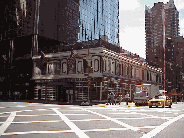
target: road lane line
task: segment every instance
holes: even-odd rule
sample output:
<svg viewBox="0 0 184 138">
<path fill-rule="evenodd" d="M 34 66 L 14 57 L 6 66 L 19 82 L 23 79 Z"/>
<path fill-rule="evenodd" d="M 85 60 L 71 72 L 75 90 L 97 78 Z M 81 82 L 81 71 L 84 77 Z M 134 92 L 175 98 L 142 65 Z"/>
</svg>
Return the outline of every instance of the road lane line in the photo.
<svg viewBox="0 0 184 138">
<path fill-rule="evenodd" d="M 16 115 L 16 112 L 11 112 L 10 116 L 8 118 L 0 127 L 0 137 L 2 135 L 12 122 L 14 119 Z"/>
<path fill-rule="evenodd" d="M 56 114 L 37 114 L 35 115 L 15 115 L 18 117 L 23 117 L 36 116 L 59 116 Z"/>
<path fill-rule="evenodd" d="M 4 135 L 19 135 L 23 134 L 21 135 L 30 134 L 51 134 L 60 133 L 64 133 L 75 132 L 72 130 L 60 130 L 56 131 L 58 130 L 54 131 L 55 130 L 51 131 L 34 131 L 20 132 L 12 132 L 1 134 Z"/>
<path fill-rule="evenodd" d="M 58 114 L 36 114 L 32 115 L 15 115 L 20 117 L 23 116 L 21 117 L 32 116 L 58 116 Z M 88 114 L 63 114 L 66 115 L 77 115 L 75 116 L 80 115 L 78 116 L 85 115 L 90 115 Z M 1 116 L 0 115 L 0 117 L 1 117 Z"/>
<path fill-rule="evenodd" d="M 99 116 L 110 120 L 111 121 L 116 123 L 122 126 L 132 130 L 135 131 L 140 130 L 136 127 L 134 127 L 120 121 L 110 117 L 96 112 L 82 108 L 77 107 L 80 109 L 91 113 Z"/>
<path fill-rule="evenodd" d="M 74 131 L 79 138 L 89 138 L 89 136 L 88 136 L 81 130 L 72 122 L 63 114 L 59 111 L 57 109 L 59 108 L 50 108 L 53 110 L 57 113 L 60 117 L 71 129 L 72 130 Z"/>
<path fill-rule="evenodd" d="M 33 123 L 41 123 L 54 122 L 64 122 L 61 120 L 44 120 L 42 121 L 30 121 L 22 122 L 24 121 L 18 122 L 12 122 L 12 124 L 20 124 Z M 1 122 L 0 121 L 0 123 L 1 123 Z"/>
<path fill-rule="evenodd" d="M 159 126 L 158 126 L 154 129 L 146 134 L 145 134 L 140 138 L 150 138 L 157 135 L 160 131 L 167 127 L 171 124 L 180 119 L 184 117 L 184 114 L 182 114 L 174 118 L 169 120 L 170 121 L 165 122 Z"/>
<path fill-rule="evenodd" d="M 108 131 L 112 131 L 112 130 L 116 131 L 120 130 L 118 131 L 123 130 L 127 130 L 127 128 L 104 128 L 100 129 L 94 129 L 82 130 L 85 132 L 97 132 Z"/>
</svg>

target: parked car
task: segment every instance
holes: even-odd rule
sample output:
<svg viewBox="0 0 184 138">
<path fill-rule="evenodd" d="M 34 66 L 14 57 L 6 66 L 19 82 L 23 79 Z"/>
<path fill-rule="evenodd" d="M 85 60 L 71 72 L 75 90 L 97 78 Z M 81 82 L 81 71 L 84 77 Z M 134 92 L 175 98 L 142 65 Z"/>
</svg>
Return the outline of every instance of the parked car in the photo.
<svg viewBox="0 0 184 138">
<path fill-rule="evenodd" d="M 161 106 L 162 107 L 169 106 L 170 109 L 172 104 L 172 98 L 171 100 L 168 96 L 164 95 L 156 95 L 156 96 L 148 101 L 148 104 L 149 108 L 152 108 L 153 106 L 157 107 Z"/>
</svg>

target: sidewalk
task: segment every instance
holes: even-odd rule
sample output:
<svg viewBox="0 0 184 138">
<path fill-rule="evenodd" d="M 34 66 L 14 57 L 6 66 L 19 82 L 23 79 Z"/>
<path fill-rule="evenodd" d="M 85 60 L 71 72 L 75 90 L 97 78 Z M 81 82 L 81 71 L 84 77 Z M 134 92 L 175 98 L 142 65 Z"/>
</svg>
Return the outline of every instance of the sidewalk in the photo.
<svg viewBox="0 0 184 138">
<path fill-rule="evenodd" d="M 0 100 L 0 102 L 19 102 L 34 103 L 47 104 L 51 104 L 66 105 L 80 105 L 82 101 L 78 101 L 71 103 L 59 101 L 47 101 L 46 103 L 46 100 L 38 100 L 32 99 L 34 100 L 4 100 L 6 101 Z M 91 100 L 93 101 L 89 104 L 94 105 L 105 104 L 105 105 L 107 104 L 107 100 L 101 100 L 103 101 L 97 100 Z M 131 102 L 130 102 L 129 101 L 128 106 L 133 106 L 136 104 Z M 121 105 L 123 105 L 127 106 L 126 103 L 127 102 L 121 102 L 120 106 Z M 118 103 L 115 105 L 113 106 L 119 105 L 119 103 Z"/>
<path fill-rule="evenodd" d="M 49 101 L 49 99 L 46 103 L 46 100 L 38 100 L 32 99 L 34 100 L 4 100 L 6 101 L 0 100 L 0 102 L 19 102 L 34 103 L 38 103 L 47 104 L 51 104 L 66 105 L 80 105 L 82 101 L 73 102 L 71 103 L 59 101 Z M 93 101 L 92 100 L 91 105 L 106 104 L 106 102 L 104 101 L 99 102 L 101 101 Z"/>
</svg>

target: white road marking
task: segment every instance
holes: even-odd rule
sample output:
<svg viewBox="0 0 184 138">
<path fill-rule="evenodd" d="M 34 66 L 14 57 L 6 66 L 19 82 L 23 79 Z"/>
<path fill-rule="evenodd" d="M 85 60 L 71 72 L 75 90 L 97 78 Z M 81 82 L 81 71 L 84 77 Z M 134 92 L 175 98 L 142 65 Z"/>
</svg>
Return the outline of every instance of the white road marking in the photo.
<svg viewBox="0 0 184 138">
<path fill-rule="evenodd" d="M 94 132 L 101 131 L 105 131 L 118 130 L 128 130 L 128 128 L 105 128 L 103 129 L 92 129 L 84 130 L 82 131 L 89 132 L 93 132 L 96 131 Z"/>
<path fill-rule="evenodd" d="M 5 116 L 0 116 L 1 117 L 10 117 L 7 115 Z"/>
<path fill-rule="evenodd" d="M 23 112 L 32 111 L 34 110 L 23 110 Z"/>
<path fill-rule="evenodd" d="M 56 114 L 38 114 L 34 115 L 15 115 L 20 117 L 23 116 L 59 116 Z"/>
<path fill-rule="evenodd" d="M 58 114 L 36 114 L 32 115 L 15 115 L 17 116 L 21 116 L 19 117 L 24 116 L 58 116 Z M 78 116 L 83 115 L 90 115 L 88 114 L 62 114 L 65 115 L 80 115 Z"/>
<path fill-rule="evenodd" d="M 4 135 L 14 135 L 29 134 L 50 134 L 63 133 L 76 132 L 73 130 L 52 130 L 48 131 L 34 131 L 20 132 L 12 132 L 1 134 Z M 115 131 L 128 130 L 128 128 L 105 128 L 101 129 L 91 129 L 81 130 L 79 131 L 86 132 L 95 132 L 110 131 Z M 146 126 L 142 127 L 137 127 L 140 128 L 144 128 L 142 129 L 147 128 L 154 128 L 157 126 Z"/>
<path fill-rule="evenodd" d="M 9 126 L 14 119 L 16 115 L 16 112 L 11 112 L 10 116 L 8 118 L 0 127 L 0 137 L 2 135 Z"/>
<path fill-rule="evenodd" d="M 34 131 L 20 132 L 12 132 L 1 134 L 4 135 L 15 135 L 28 134 L 47 134 L 58 133 L 62 133 L 75 132 L 72 130 L 64 130 L 54 131 L 50 130 L 52 131 Z"/>
<path fill-rule="evenodd" d="M 48 109 L 46 109 L 37 109 L 40 111 L 44 111 Z"/>
<path fill-rule="evenodd" d="M 80 109 L 91 113 L 99 116 L 110 120 L 111 121 L 116 123 L 122 126 L 135 131 L 140 130 L 138 128 L 134 127 L 122 122 L 110 117 L 96 112 L 82 108 L 77 107 Z"/>
<path fill-rule="evenodd" d="M 147 116 L 151 116 L 148 118 L 162 118 L 164 117 L 153 116 L 155 115 L 150 115 L 142 113 L 131 112 L 129 113 L 107 113 L 110 114 L 138 114 Z M 147 117 L 142 117 L 145 118 Z"/>
<path fill-rule="evenodd" d="M 53 110 L 58 114 L 61 118 L 71 129 L 72 130 L 74 131 L 79 138 L 89 138 L 89 136 L 88 136 L 82 131 L 72 122 L 63 114 L 57 110 L 59 108 L 50 108 Z"/>
<path fill-rule="evenodd" d="M 62 114 L 65 115 L 80 115 L 78 116 L 83 115 L 90 115 L 88 114 Z"/>
<path fill-rule="evenodd" d="M 19 124 L 32 123 L 40 123 L 53 122 L 64 122 L 61 120 L 45 120 L 43 121 L 30 121 L 22 122 L 24 121 L 18 122 L 12 122 L 12 124 Z"/>
<path fill-rule="evenodd" d="M 174 118 L 169 120 L 170 121 L 165 122 L 159 126 L 158 126 L 154 129 L 146 134 L 145 134 L 140 138 L 150 138 L 154 136 L 160 132 L 162 130 L 167 127 L 171 124 L 180 119 L 184 117 L 184 114 L 182 114 Z"/>
<path fill-rule="evenodd" d="M 1 113 L 0 114 L 10 114 L 12 112 L 3 112 Z"/>
</svg>

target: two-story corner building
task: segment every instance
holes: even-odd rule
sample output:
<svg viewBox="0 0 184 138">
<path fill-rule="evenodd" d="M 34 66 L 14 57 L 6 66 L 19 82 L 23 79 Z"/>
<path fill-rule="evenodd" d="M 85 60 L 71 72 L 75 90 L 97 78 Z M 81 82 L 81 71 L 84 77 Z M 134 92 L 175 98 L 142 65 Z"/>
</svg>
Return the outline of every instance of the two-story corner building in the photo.
<svg viewBox="0 0 184 138">
<path fill-rule="evenodd" d="M 66 101 L 68 100 L 68 95 L 75 101 L 81 101 L 82 99 L 99 100 L 106 100 L 109 92 L 115 92 L 118 96 L 120 95 L 124 96 L 128 91 L 132 100 L 134 91 L 135 92 L 134 88 L 136 84 L 145 83 L 149 83 L 154 84 L 161 85 L 162 79 L 162 71 L 153 67 L 149 66 L 142 61 L 137 58 L 136 59 L 126 55 L 110 50 L 102 45 L 99 47 L 91 47 L 87 48 L 82 46 L 78 49 L 69 50 L 64 52 L 49 53 L 44 56 L 38 55 L 33 56 L 33 63 L 34 69 L 32 78 L 35 82 L 34 91 L 34 99 Z"/>
</svg>

